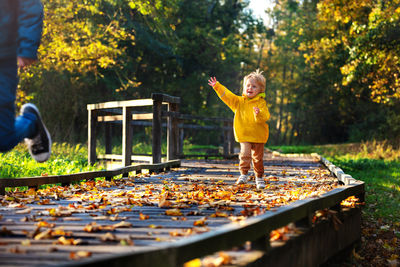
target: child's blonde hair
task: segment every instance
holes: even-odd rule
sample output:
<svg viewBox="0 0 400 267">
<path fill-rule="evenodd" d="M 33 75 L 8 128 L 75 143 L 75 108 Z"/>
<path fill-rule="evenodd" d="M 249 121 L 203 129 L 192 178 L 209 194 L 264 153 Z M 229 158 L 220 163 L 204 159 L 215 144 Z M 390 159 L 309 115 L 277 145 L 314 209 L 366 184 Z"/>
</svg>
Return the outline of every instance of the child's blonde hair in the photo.
<svg viewBox="0 0 400 267">
<path fill-rule="evenodd" d="M 260 86 L 262 91 L 264 92 L 265 90 L 266 84 L 266 80 L 264 76 L 262 74 L 262 70 L 261 72 L 258 68 L 256 71 L 252 72 L 244 77 L 244 85 L 246 84 L 247 80 L 252 79 L 254 79 Z"/>
</svg>

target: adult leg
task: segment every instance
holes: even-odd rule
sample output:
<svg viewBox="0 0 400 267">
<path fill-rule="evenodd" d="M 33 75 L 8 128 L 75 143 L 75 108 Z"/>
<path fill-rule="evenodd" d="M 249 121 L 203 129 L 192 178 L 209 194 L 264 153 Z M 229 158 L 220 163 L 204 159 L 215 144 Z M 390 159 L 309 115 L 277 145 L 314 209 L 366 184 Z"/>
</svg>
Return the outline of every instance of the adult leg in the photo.
<svg viewBox="0 0 400 267">
<path fill-rule="evenodd" d="M 9 151 L 25 138 L 32 137 L 36 131 L 36 117 L 32 114 L 25 114 L 16 118 L 15 117 L 15 108 L 16 90 L 18 82 L 16 59 L 1 59 L 0 62 L 0 151 L 3 152 Z"/>
</svg>

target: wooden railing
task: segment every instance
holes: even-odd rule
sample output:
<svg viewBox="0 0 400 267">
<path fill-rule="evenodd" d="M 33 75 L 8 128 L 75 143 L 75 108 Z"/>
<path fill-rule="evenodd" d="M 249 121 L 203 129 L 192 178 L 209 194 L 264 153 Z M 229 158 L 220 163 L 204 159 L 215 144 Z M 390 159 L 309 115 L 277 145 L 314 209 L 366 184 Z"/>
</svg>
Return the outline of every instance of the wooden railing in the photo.
<svg viewBox="0 0 400 267">
<path fill-rule="evenodd" d="M 230 157 L 234 152 L 234 144 L 232 122 L 232 118 L 214 118 L 181 114 L 179 111 L 180 98 L 171 96 L 165 94 L 153 93 L 151 99 L 120 101 L 91 104 L 87 105 L 88 113 L 88 159 L 90 164 L 94 164 L 97 159 L 108 160 L 117 160 L 122 161 L 122 166 L 129 166 L 132 161 L 143 161 L 151 163 L 158 163 L 162 162 L 162 156 L 161 149 L 163 128 L 166 128 L 167 134 L 167 148 L 166 161 L 191 156 L 183 154 L 183 139 L 185 129 L 212 130 L 217 130 L 222 134 L 223 154 L 216 153 L 217 156 Z M 132 144 L 133 130 L 135 126 L 152 126 L 152 150 L 151 154 L 141 155 L 133 155 L 132 150 Z M 111 128 L 113 123 L 122 123 L 122 155 L 118 155 L 112 154 L 111 143 Z M 105 123 L 105 155 L 97 155 L 96 150 L 96 138 L 100 123 Z M 186 121 L 206 121 L 213 122 L 215 125 L 199 125 L 199 123 L 183 123 Z M 141 107 L 151 107 L 153 111 L 145 113 L 135 110 Z M 167 110 L 163 110 L 162 105 L 167 105 Z M 205 154 L 204 157 L 208 157 L 213 155 Z M 166 119 L 166 123 L 163 123 L 163 119 Z"/>
<path fill-rule="evenodd" d="M 87 105 L 88 113 L 88 160 L 90 164 L 94 164 L 97 158 L 96 151 L 96 144 L 97 124 L 100 122 L 111 122 L 122 121 L 122 156 L 111 155 L 111 137 L 110 130 L 111 124 L 106 124 L 105 147 L 107 156 L 103 159 L 122 159 L 123 166 L 129 166 L 135 157 L 132 158 L 132 144 L 133 130 L 131 122 L 134 120 L 152 120 L 152 154 L 151 158 L 147 157 L 140 157 L 139 160 L 146 160 L 152 163 L 161 163 L 162 111 L 162 104 L 168 105 L 167 122 L 167 143 L 168 141 L 167 161 L 177 158 L 179 134 L 177 124 L 178 123 L 176 115 L 179 109 L 180 98 L 170 96 L 163 94 L 152 94 L 152 98 L 148 99 L 120 101 L 92 104 Z M 152 113 L 134 114 L 132 109 L 143 106 L 152 106 Z"/>
</svg>

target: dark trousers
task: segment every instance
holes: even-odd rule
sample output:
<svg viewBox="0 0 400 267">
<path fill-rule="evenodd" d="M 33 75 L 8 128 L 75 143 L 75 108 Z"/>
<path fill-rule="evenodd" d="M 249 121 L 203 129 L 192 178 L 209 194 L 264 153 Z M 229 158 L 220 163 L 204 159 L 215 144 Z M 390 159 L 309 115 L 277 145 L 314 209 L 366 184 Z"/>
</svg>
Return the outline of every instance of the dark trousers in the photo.
<svg viewBox="0 0 400 267">
<path fill-rule="evenodd" d="M 36 117 L 32 114 L 26 114 L 16 117 L 15 111 L 16 89 L 18 84 L 17 67 L 16 58 L 8 59 L 0 58 L 0 152 L 7 152 L 13 148 L 25 138 L 32 138 L 36 131 Z"/>
</svg>

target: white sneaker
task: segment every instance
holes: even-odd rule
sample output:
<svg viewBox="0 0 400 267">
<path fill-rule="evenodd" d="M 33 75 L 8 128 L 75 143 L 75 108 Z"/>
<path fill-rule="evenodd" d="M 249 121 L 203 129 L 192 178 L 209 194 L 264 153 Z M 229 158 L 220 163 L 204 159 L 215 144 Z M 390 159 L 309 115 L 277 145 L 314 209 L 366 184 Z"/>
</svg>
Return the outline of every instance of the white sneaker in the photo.
<svg viewBox="0 0 400 267">
<path fill-rule="evenodd" d="M 265 187 L 265 183 L 263 178 L 261 177 L 256 177 L 256 185 L 257 189 L 264 189 Z"/>
<path fill-rule="evenodd" d="M 51 152 L 51 148 L 52 142 L 50 135 L 42 120 L 39 112 L 37 108 L 34 104 L 29 103 L 23 105 L 21 109 L 21 114 L 30 113 L 34 114 L 37 118 L 37 134 L 32 138 L 25 138 L 25 142 L 32 157 L 38 162 L 43 162 L 48 160 L 50 156 Z"/>
<path fill-rule="evenodd" d="M 242 174 L 242 176 L 241 174 L 236 182 L 237 185 L 242 184 L 243 184 L 247 183 L 248 179 L 248 175 L 246 175 Z"/>
</svg>

